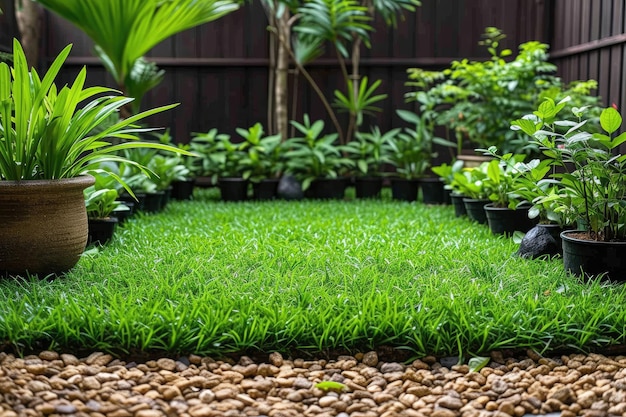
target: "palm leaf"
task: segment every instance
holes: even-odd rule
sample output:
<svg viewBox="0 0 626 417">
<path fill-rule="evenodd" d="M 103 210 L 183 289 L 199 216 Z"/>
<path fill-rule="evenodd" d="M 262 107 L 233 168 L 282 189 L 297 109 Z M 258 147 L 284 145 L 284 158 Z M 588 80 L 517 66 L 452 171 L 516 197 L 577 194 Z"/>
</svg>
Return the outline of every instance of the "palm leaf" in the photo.
<svg viewBox="0 0 626 417">
<path fill-rule="evenodd" d="M 177 33 L 217 19 L 237 9 L 238 5 L 231 0 L 60 0 L 35 0 L 45 7 L 73 23 L 87 34 L 97 46 L 97 53 L 120 86 L 124 86 L 137 60 L 162 41 Z"/>
<path fill-rule="evenodd" d="M 346 44 L 351 43 L 356 35 L 360 37 L 366 45 L 369 45 L 369 34 L 373 29 L 369 24 L 371 18 L 367 13 L 367 8 L 360 5 L 356 0 L 310 0 L 297 10 L 301 17 L 294 31 L 331 42 L 343 57 L 349 56 Z"/>
</svg>

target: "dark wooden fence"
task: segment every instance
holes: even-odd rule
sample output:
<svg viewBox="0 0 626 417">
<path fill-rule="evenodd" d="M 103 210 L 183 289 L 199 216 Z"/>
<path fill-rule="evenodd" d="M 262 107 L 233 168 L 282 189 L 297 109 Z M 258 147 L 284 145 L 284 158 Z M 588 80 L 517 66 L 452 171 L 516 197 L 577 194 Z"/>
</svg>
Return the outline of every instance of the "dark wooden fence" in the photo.
<svg viewBox="0 0 626 417">
<path fill-rule="evenodd" d="M 7 52 L 11 51 L 12 39 L 18 32 L 15 19 L 13 0 L 0 0 L 0 8 L 3 12 L 0 16 L 0 51 Z"/>
<path fill-rule="evenodd" d="M 265 15 L 259 3 L 255 1 L 223 19 L 183 33 L 164 42 L 149 54 L 166 72 L 166 80 L 145 98 L 144 106 L 154 106 L 174 102 L 182 103 L 175 110 L 153 119 L 154 125 L 171 126 L 177 142 L 187 142 L 191 132 L 206 131 L 213 127 L 231 134 L 236 127 L 247 127 L 260 120 L 264 125 L 267 118 L 269 37 Z M 412 67 L 441 68 L 457 57 L 478 57 L 486 55 L 478 42 L 486 26 L 498 26 L 509 35 L 505 45 L 514 49 L 519 43 L 532 39 L 544 40 L 546 33 L 543 19 L 545 7 L 543 0 L 424 0 L 416 14 L 405 14 L 405 19 L 395 30 L 389 29 L 381 22 L 375 22 L 376 32 L 373 36 L 371 49 L 363 51 L 362 72 L 371 79 L 382 79 L 381 91 L 389 95 L 375 121 L 385 130 L 399 123 L 394 109 L 410 107 L 404 102 L 406 69 Z M 65 77 L 69 80 L 84 64 L 88 66 L 89 82 L 114 86 L 113 82 L 93 55 L 91 42 L 78 30 L 57 16 L 45 13 L 42 52 L 44 67 L 66 43 L 73 43 L 74 47 Z M 343 86 L 333 55 L 329 54 L 310 65 L 310 71 L 328 97 L 332 98 L 332 91 Z M 302 78 L 296 103 L 298 116 L 305 112 L 313 118 L 327 118 L 320 102 Z"/>
<path fill-rule="evenodd" d="M 621 109 L 626 109 L 626 74 L 624 69 L 626 62 L 626 0 L 552 0 L 552 25 L 549 38 L 552 45 L 551 59 L 558 65 L 560 74 L 567 81 L 582 79 L 596 79 L 599 83 L 598 93 L 606 105 L 614 103 Z"/>
</svg>

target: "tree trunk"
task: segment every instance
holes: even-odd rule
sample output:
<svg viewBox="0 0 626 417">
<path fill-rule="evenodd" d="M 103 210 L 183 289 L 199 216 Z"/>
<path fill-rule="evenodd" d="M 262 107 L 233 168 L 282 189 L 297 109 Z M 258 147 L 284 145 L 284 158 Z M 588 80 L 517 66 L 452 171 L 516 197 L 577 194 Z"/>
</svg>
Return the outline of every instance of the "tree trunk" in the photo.
<svg viewBox="0 0 626 417">
<path fill-rule="evenodd" d="M 277 129 L 274 112 L 275 105 L 274 104 L 274 94 L 276 70 L 276 61 L 277 47 L 280 43 L 276 40 L 277 31 L 269 30 L 269 60 L 268 83 L 267 120 L 267 128 L 269 136 L 277 133 Z M 270 28 L 276 29 L 276 19 L 274 14 L 265 12 L 268 18 Z"/>
<path fill-rule="evenodd" d="M 25 54 L 28 63 L 30 67 L 37 67 L 39 54 L 39 42 L 41 30 L 41 9 L 38 4 L 30 0 L 15 0 L 15 14 L 18 27 L 20 32 L 21 44 Z"/>
<path fill-rule="evenodd" d="M 288 138 L 288 78 L 289 64 L 290 30 L 289 14 L 286 9 L 282 16 L 276 20 L 277 30 L 280 41 L 278 44 L 278 50 L 276 66 L 274 92 L 275 96 L 275 123 L 283 141 Z"/>
</svg>

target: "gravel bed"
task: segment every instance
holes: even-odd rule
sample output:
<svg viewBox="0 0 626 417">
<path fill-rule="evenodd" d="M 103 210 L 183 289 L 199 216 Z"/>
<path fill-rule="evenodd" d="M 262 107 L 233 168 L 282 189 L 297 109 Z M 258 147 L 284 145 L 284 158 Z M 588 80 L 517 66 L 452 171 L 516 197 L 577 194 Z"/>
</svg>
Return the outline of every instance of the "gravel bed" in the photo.
<svg viewBox="0 0 626 417">
<path fill-rule="evenodd" d="M 489 364 L 478 372 L 469 372 L 468 365 L 457 365 L 449 358 L 426 357 L 408 364 L 381 361 L 375 352 L 338 357 L 334 360 L 288 360 L 273 352 L 264 363 L 243 356 L 237 362 L 193 355 L 176 359 L 162 358 L 140 362 L 126 362 L 104 353 L 94 353 L 84 358 L 48 351 L 39 354 L 19 358 L 12 354 L 0 353 L 0 417 L 34 416 L 136 417 L 182 416 L 186 417 L 241 416 L 293 417 L 300 416 L 331 417 L 359 417 L 424 416 L 437 417 L 524 416 L 540 414 L 565 417 L 580 416 L 626 416 L 626 356 L 612 356 L 576 354 L 545 358 L 530 352 L 524 358 L 505 358 L 498 352 L 493 353 Z M 323 389 L 315 385 L 322 381 L 334 381 L 343 384 Z"/>
</svg>

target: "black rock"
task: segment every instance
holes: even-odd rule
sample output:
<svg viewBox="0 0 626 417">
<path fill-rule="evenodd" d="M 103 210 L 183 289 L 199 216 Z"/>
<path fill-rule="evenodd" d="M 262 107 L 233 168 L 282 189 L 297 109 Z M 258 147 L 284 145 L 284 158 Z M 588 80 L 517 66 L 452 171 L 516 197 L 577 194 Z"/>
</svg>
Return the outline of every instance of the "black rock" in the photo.
<svg viewBox="0 0 626 417">
<path fill-rule="evenodd" d="M 287 200 L 301 200 L 304 196 L 302 186 L 298 180 L 294 177 L 290 175 L 284 175 L 280 180 L 278 185 L 277 192 L 278 197 Z"/>
<path fill-rule="evenodd" d="M 546 228 L 536 226 L 527 232 L 523 239 L 517 252 L 517 255 L 521 257 L 533 259 L 545 255 L 551 256 L 556 255 L 559 253 L 558 243 Z"/>
<path fill-rule="evenodd" d="M 449 369 L 458 364 L 459 364 L 459 358 L 457 357 L 443 357 L 439 359 L 439 363 L 444 367 Z"/>
</svg>

